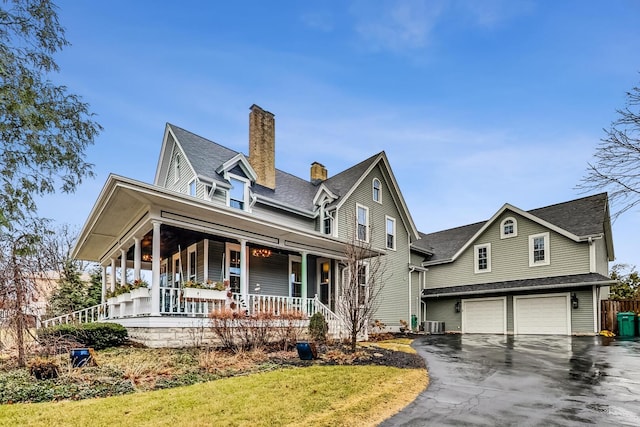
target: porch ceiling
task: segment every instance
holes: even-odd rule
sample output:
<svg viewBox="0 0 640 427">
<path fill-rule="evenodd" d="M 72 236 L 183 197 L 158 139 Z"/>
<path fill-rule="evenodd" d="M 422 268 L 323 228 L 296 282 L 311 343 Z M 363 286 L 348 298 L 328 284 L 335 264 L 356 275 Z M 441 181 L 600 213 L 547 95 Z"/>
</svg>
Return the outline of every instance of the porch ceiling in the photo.
<svg viewBox="0 0 640 427">
<path fill-rule="evenodd" d="M 111 256 L 121 246 L 125 249 L 133 243 L 133 235 L 141 237 L 152 229 L 151 220 L 158 220 L 163 224 L 218 236 L 229 239 L 245 239 L 249 242 L 276 248 L 338 258 L 344 255 L 344 242 L 312 232 L 269 221 L 235 209 L 214 205 L 209 202 L 137 181 L 112 175 L 110 176 L 82 230 L 73 253 L 74 258 L 99 262 L 106 256 Z"/>
</svg>

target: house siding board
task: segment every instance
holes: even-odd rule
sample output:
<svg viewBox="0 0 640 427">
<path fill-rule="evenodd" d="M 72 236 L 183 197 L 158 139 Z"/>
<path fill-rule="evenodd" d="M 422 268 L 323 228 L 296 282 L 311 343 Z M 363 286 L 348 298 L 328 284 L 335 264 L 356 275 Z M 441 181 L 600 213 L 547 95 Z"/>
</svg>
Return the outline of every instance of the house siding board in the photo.
<svg viewBox="0 0 640 427">
<path fill-rule="evenodd" d="M 223 242 L 209 240 L 209 253 L 208 276 L 212 281 L 219 281 L 224 279 L 223 272 L 222 262 L 225 251 L 225 246 Z"/>
<path fill-rule="evenodd" d="M 259 218 L 290 226 L 309 231 L 315 231 L 315 222 L 313 218 L 308 218 L 265 205 L 256 202 L 252 209 L 252 214 Z"/>
<path fill-rule="evenodd" d="M 289 259 L 287 255 L 274 253 L 271 257 L 264 258 L 249 256 L 249 279 L 248 281 L 250 293 L 255 293 L 256 284 L 260 283 L 260 293 L 266 295 L 289 296 L 288 272 L 289 266 L 288 261 Z"/>
<path fill-rule="evenodd" d="M 444 299 L 430 300 L 427 303 L 426 316 L 426 320 L 431 321 L 436 321 L 445 322 L 445 331 L 450 332 L 461 332 L 461 327 L 462 317 L 461 313 L 456 313 L 454 308 L 456 303 L 461 300 L 457 298 L 442 298 Z"/>
<path fill-rule="evenodd" d="M 579 309 L 571 309 L 572 334 L 594 334 L 593 296 L 593 292 L 591 287 L 583 289 L 577 290 L 572 290 L 571 293 L 575 293 L 579 301 Z"/>
<path fill-rule="evenodd" d="M 201 283 L 204 282 L 204 264 L 205 266 L 204 257 L 204 241 L 199 241 L 196 246 L 196 272 L 197 272 L 196 276 L 196 280 Z"/>
<path fill-rule="evenodd" d="M 167 173 L 167 178 L 165 184 L 165 188 L 174 191 L 182 193 L 188 193 L 188 185 L 191 180 L 195 178 L 193 171 L 189 167 L 186 157 L 177 144 L 174 148 L 169 165 Z M 175 178 L 175 160 L 178 153 L 181 157 L 180 164 L 180 178 L 176 183 Z"/>
<path fill-rule="evenodd" d="M 420 280 L 421 272 L 415 271 L 411 273 L 411 295 L 410 308 L 411 314 L 416 315 L 419 321 L 423 320 L 421 317 L 420 313 L 421 297 L 420 299 L 421 291 L 421 284 Z"/>
<path fill-rule="evenodd" d="M 593 240 L 596 247 L 596 272 L 605 276 L 609 275 L 609 271 L 608 257 L 606 243 L 605 238 Z"/>
<path fill-rule="evenodd" d="M 437 287 L 496 282 L 519 279 L 526 279 L 562 275 L 589 273 L 589 253 L 588 242 L 575 242 L 536 223 L 508 211 L 499 218 L 483 233 L 452 263 L 430 266 L 428 274 L 428 287 Z M 529 267 L 529 235 L 549 232 L 550 246 L 550 265 Z M 474 274 L 474 245 L 491 243 L 491 272 Z M 518 231 L 516 237 L 500 239 L 500 223 L 507 217 L 514 217 L 517 221 Z"/>
<path fill-rule="evenodd" d="M 385 215 L 396 219 L 396 250 L 387 250 L 382 259 L 382 281 L 384 285 L 380 297 L 381 302 L 373 318 L 383 321 L 387 326 L 398 327 L 401 319 L 410 322 L 408 302 L 408 276 L 409 272 L 408 265 L 410 261 L 409 242 L 409 233 L 391 194 L 392 189 L 386 184 L 392 181 L 378 164 L 367 175 L 344 203 L 340 210 L 338 230 L 339 237 L 348 241 L 352 240 L 354 231 L 356 202 L 369 208 L 370 241 L 373 248 L 385 250 L 386 242 Z M 372 201 L 372 182 L 375 177 L 381 181 L 382 197 L 382 204 Z"/>
</svg>

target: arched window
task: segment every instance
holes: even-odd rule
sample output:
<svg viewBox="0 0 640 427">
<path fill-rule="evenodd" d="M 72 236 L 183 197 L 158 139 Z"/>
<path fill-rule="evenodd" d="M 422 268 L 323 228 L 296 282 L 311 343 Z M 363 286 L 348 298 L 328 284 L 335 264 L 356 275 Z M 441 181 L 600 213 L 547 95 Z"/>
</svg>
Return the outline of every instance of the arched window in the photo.
<svg viewBox="0 0 640 427">
<path fill-rule="evenodd" d="M 372 195 L 373 201 L 380 203 L 382 203 L 381 198 L 381 184 L 379 179 L 378 178 L 374 178 L 372 184 Z"/>
<path fill-rule="evenodd" d="M 501 224 L 500 233 L 500 237 L 503 239 L 517 236 L 517 223 L 515 219 L 510 217 L 503 220 Z"/>
</svg>

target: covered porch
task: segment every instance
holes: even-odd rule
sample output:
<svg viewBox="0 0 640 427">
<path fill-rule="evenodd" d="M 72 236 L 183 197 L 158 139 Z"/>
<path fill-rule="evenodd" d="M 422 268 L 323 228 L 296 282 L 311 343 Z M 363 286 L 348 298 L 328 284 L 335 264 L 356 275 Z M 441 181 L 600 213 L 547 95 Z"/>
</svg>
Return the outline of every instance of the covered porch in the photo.
<svg viewBox="0 0 640 427">
<path fill-rule="evenodd" d="M 239 210 L 121 177 L 110 176 L 79 238 L 73 254 L 75 258 L 99 262 L 102 268 L 102 303 L 95 307 L 44 321 L 44 326 L 72 321 L 117 321 L 122 324 L 167 325 L 184 323 L 183 319 L 206 318 L 212 311 L 235 307 L 250 316 L 262 310 L 277 314 L 288 310 L 297 310 L 309 316 L 320 311 L 336 329 L 340 322 L 335 313 L 344 247 L 344 242 L 309 229 L 294 228 Z"/>
</svg>

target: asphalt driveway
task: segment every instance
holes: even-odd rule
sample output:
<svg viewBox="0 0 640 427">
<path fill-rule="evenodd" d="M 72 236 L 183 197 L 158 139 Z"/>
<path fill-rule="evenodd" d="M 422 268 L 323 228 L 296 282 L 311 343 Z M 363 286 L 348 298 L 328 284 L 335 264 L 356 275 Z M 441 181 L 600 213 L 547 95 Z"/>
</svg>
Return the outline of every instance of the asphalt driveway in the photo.
<svg viewBox="0 0 640 427">
<path fill-rule="evenodd" d="M 559 337 L 535 336 L 519 337 L 488 335 L 433 335 L 415 340 L 414 347 L 426 359 L 430 377 L 429 388 L 403 411 L 380 425 L 385 426 L 423 426 L 468 425 L 489 426 L 536 426 L 621 425 L 640 426 L 640 339 L 614 340 L 598 337 Z"/>
</svg>

